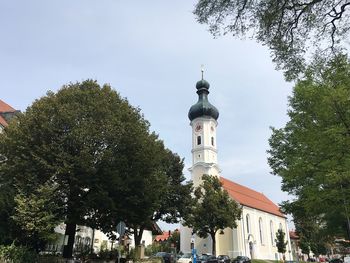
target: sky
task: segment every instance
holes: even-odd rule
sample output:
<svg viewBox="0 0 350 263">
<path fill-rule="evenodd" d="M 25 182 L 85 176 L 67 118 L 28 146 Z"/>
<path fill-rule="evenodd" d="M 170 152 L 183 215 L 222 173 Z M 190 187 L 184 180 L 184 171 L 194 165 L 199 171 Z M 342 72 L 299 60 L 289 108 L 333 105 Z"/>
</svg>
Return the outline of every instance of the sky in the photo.
<svg viewBox="0 0 350 263">
<path fill-rule="evenodd" d="M 201 64 L 205 67 L 204 77 L 210 84 L 209 101 L 218 108 L 220 113 L 217 131 L 218 161 L 224 177 L 263 193 L 277 204 L 290 198 L 287 194 L 281 191 L 280 178 L 271 174 L 267 161 L 268 139 L 271 134 L 270 126 L 280 128 L 288 121 L 287 114 L 288 97 L 291 93 L 293 84 L 285 81 L 281 71 L 276 71 L 268 49 L 255 41 L 237 39 L 229 35 L 215 38 L 208 32 L 208 27 L 198 23 L 192 13 L 196 1 L 190 0 L 171 1 L 167 0 L 141 1 L 99 0 L 30 0 L 0 0 L 0 98 L 15 108 L 24 111 L 35 100 L 45 95 L 48 90 L 56 91 L 65 84 L 94 78 L 99 84 L 108 83 L 134 106 L 140 107 L 145 117 L 151 124 L 151 130 L 159 134 L 167 147 L 185 159 L 185 176 L 190 180 L 190 175 L 187 169 L 191 166 L 191 130 L 187 115 L 189 109 L 197 100 L 195 85 L 201 78 Z"/>
</svg>

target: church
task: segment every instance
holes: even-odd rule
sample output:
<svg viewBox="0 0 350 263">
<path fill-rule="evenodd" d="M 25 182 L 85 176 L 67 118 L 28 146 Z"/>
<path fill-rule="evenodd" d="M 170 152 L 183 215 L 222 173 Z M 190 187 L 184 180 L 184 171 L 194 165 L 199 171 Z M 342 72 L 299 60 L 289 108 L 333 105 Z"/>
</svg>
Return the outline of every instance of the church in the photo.
<svg viewBox="0 0 350 263">
<path fill-rule="evenodd" d="M 286 216 L 280 212 L 279 207 L 270 200 L 265 195 L 254 190 L 229 180 L 221 176 L 221 171 L 218 164 L 217 157 L 217 143 L 216 130 L 218 127 L 219 110 L 208 101 L 209 87 L 209 83 L 203 79 L 198 81 L 196 87 L 199 101 L 190 108 L 188 115 L 192 129 L 192 167 L 188 169 L 191 173 L 191 178 L 195 188 L 201 184 L 201 178 L 203 174 L 219 177 L 224 189 L 227 191 L 230 197 L 241 205 L 242 209 L 241 219 L 237 223 L 237 228 L 231 229 L 224 229 L 224 234 L 217 233 L 216 240 L 216 251 L 217 255 L 227 255 L 233 258 L 240 256 L 246 256 L 252 259 L 262 259 L 277 260 L 282 258 L 277 249 L 275 240 L 277 230 L 281 228 L 286 235 L 287 244 L 285 256 L 286 260 L 292 260 L 289 232 Z M 199 255 L 205 253 L 211 254 L 212 249 L 212 243 L 210 237 L 203 239 L 193 235 L 191 229 L 182 225 L 180 228 L 180 243 L 182 252 L 191 252 L 191 242 Z"/>
</svg>

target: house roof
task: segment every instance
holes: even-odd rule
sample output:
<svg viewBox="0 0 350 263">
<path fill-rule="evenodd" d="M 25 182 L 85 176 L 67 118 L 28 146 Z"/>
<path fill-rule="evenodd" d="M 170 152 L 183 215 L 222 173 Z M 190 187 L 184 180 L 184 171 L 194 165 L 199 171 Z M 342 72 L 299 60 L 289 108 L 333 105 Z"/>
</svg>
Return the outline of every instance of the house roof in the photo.
<svg viewBox="0 0 350 263">
<path fill-rule="evenodd" d="M 0 99 L 0 113 L 5 112 L 15 112 L 16 110 L 6 103 Z"/>
<path fill-rule="evenodd" d="M 162 234 L 156 236 L 154 240 L 158 242 L 168 240 L 171 235 L 175 232 L 177 232 L 180 230 L 176 229 L 173 232 L 169 231 L 163 231 Z"/>
<path fill-rule="evenodd" d="M 8 126 L 8 119 L 10 119 L 17 111 L 9 105 L 0 99 L 0 126 L 4 127 Z M 9 114 L 9 115 L 7 118 L 6 115 Z"/>
<path fill-rule="evenodd" d="M 163 233 L 159 235 L 156 236 L 154 240 L 158 242 L 160 241 L 164 241 L 168 239 L 169 238 L 171 234 L 170 231 L 163 231 Z"/>
<path fill-rule="evenodd" d="M 270 200 L 263 194 L 249 188 L 236 183 L 220 176 L 220 180 L 223 185 L 223 187 L 233 199 L 242 205 L 260 210 L 269 213 L 282 217 L 287 217 L 281 213 L 279 207 Z"/>
<path fill-rule="evenodd" d="M 296 233 L 295 231 L 289 231 L 290 240 L 291 239 L 299 239 L 299 237 Z"/>
</svg>

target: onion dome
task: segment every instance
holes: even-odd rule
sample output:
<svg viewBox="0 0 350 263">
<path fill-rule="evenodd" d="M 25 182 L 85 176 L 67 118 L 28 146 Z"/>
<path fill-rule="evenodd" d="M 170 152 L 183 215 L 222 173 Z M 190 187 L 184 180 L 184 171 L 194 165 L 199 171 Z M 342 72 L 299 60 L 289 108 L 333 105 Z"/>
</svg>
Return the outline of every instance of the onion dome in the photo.
<svg viewBox="0 0 350 263">
<path fill-rule="evenodd" d="M 198 96 L 198 102 L 191 107 L 189 111 L 188 116 L 191 121 L 199 117 L 204 117 L 204 116 L 213 118 L 213 119 L 217 120 L 219 116 L 219 112 L 216 107 L 211 104 L 208 100 L 209 88 L 209 84 L 206 80 L 202 79 L 196 83 L 196 87 Z"/>
</svg>

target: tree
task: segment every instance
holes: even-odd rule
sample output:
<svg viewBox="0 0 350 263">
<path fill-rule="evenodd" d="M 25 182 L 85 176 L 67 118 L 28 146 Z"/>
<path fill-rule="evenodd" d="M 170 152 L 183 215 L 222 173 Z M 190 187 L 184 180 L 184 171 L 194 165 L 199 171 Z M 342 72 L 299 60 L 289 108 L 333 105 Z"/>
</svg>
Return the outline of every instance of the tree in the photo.
<svg viewBox="0 0 350 263">
<path fill-rule="evenodd" d="M 177 230 L 175 230 L 171 235 L 168 240 L 170 246 L 171 248 L 173 244 L 174 246 L 174 247 L 178 253 L 180 250 L 180 232 Z"/>
<path fill-rule="evenodd" d="M 15 211 L 12 217 L 22 231 L 22 237 L 21 237 L 28 247 L 33 247 L 37 253 L 41 250 L 48 241 L 53 241 L 56 237 L 54 229 L 59 223 L 58 216 L 54 213 L 58 211 L 53 201 L 55 193 L 55 184 L 47 184 L 42 185 L 34 192 L 28 195 L 20 193 L 15 196 Z"/>
<path fill-rule="evenodd" d="M 148 138 L 143 138 L 144 142 L 144 147 L 136 151 L 137 155 L 129 155 L 124 159 L 126 168 L 121 181 L 113 180 L 116 184 L 109 183 L 110 189 L 109 196 L 111 196 L 115 204 L 114 209 L 106 211 L 106 217 L 103 217 L 102 227 L 106 232 L 110 232 L 114 231 L 118 220 L 124 220 L 130 231 L 134 236 L 135 246 L 140 245 L 142 236 L 144 230 L 151 227 L 156 221 L 161 220 L 170 223 L 177 223 L 185 213 L 191 201 L 192 184 L 184 182 L 185 178 L 182 173 L 183 169 L 183 160 L 177 155 L 166 149 L 161 141 L 157 141 L 157 143 L 146 143 Z M 151 142 L 155 140 L 156 136 L 151 134 Z"/>
<path fill-rule="evenodd" d="M 17 232 L 18 233 L 19 228 L 15 224 L 11 216 L 14 212 L 14 205 L 15 207 L 14 198 L 14 189 L 7 184 L 9 183 L 2 181 L 0 175 L 0 244 L 5 245 L 10 245 L 15 238 Z"/>
<path fill-rule="evenodd" d="M 303 254 L 307 254 L 309 256 L 311 249 L 314 255 L 327 254 L 327 250 L 326 247 L 330 244 L 334 243 L 334 234 L 333 230 L 325 227 L 325 222 L 323 214 L 319 215 L 310 213 L 310 211 L 306 210 L 302 201 L 301 200 L 297 200 L 291 203 L 285 202 L 282 204 L 284 212 L 288 213 L 293 214 L 293 219 L 296 231 L 299 237 L 300 248 L 302 249 Z M 330 219 L 333 225 L 339 225 L 339 220 Z"/>
<path fill-rule="evenodd" d="M 347 57 L 339 56 L 330 62 L 317 64 L 309 68 L 303 80 L 298 81 L 289 100 L 290 107 L 288 114 L 290 119 L 283 129 L 272 129 L 272 135 L 269 140 L 270 148 L 268 161 L 273 173 L 282 178 L 282 190 L 296 196 L 293 201 L 284 202 L 282 206 L 287 212 L 292 214 L 297 219 L 297 223 L 302 223 L 305 227 L 310 221 L 321 226 L 327 235 L 338 236 L 346 236 L 346 226 L 350 227 L 349 218 L 349 205 L 347 200 L 350 200 L 350 175 L 349 171 L 350 159 L 350 100 L 350 67 Z"/>
<path fill-rule="evenodd" d="M 194 196 L 193 205 L 189 214 L 185 217 L 184 224 L 185 225 L 192 228 L 193 233 L 197 234 L 200 238 L 206 238 L 209 234 L 212 239 L 212 254 L 216 256 L 216 234 L 219 230 L 222 231 L 226 228 L 233 228 L 237 227 L 236 221 L 240 219 L 241 215 L 241 209 L 237 202 L 236 202 L 230 198 L 226 190 L 224 190 L 218 177 L 206 175 L 203 175 L 202 180 L 202 184 L 195 189 Z"/>
<path fill-rule="evenodd" d="M 142 141 L 137 139 L 149 136 L 149 125 L 140 113 L 139 109 L 133 107 L 107 84 L 100 88 L 96 81 L 88 80 L 81 83 L 72 83 L 61 88 L 57 93 L 49 92 L 43 97 L 35 101 L 24 113 L 19 115 L 4 131 L 0 136 L 0 155 L 4 157 L 0 165 L 0 181 L 5 182 L 10 189 L 21 189 L 20 193 L 14 192 L 28 197 L 37 189 L 49 182 L 55 186 L 54 201 L 56 205 L 58 219 L 65 221 L 68 238 L 68 244 L 64 250 L 64 257 L 71 257 L 77 223 L 97 227 L 100 220 L 99 210 L 103 211 L 105 207 L 113 206 L 113 201 L 108 195 L 107 189 L 112 180 L 123 180 L 119 175 L 125 174 L 124 159 L 135 154 L 134 149 L 142 147 Z"/>
<path fill-rule="evenodd" d="M 276 233 L 276 238 L 275 240 L 278 252 L 283 254 L 283 257 L 286 251 L 286 245 L 289 243 L 285 241 L 285 234 L 282 229 L 278 229 L 278 231 Z"/>
<path fill-rule="evenodd" d="M 270 50 L 278 69 L 283 69 L 288 80 L 295 79 L 303 72 L 306 60 L 305 55 L 309 51 L 313 54 L 321 53 L 324 58 L 332 57 L 339 51 L 347 47 L 346 41 L 349 31 L 349 11 L 350 2 L 347 0 L 333 1 L 325 0 L 297 0 L 293 1 L 283 0 L 279 1 L 273 0 L 260 0 L 256 1 L 246 0 L 199 0 L 195 8 L 194 13 L 200 23 L 208 24 L 210 32 L 215 36 L 229 33 L 235 36 L 240 36 L 249 35 L 255 38 L 259 42 L 267 46 Z"/>
</svg>

